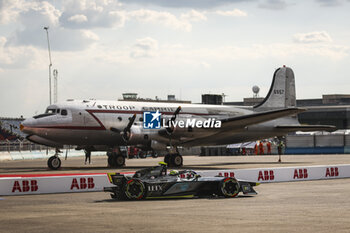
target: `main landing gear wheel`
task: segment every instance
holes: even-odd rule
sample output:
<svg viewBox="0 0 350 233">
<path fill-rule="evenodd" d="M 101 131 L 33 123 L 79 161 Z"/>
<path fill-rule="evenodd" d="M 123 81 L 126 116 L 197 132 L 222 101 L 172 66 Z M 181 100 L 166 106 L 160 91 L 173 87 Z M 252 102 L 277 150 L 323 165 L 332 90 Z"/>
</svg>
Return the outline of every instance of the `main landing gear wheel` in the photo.
<svg viewBox="0 0 350 233">
<path fill-rule="evenodd" d="M 143 159 L 147 158 L 147 153 L 146 153 L 142 151 L 140 151 L 138 156 L 140 156 L 138 157 Z"/>
<path fill-rule="evenodd" d="M 56 170 L 60 168 L 61 166 L 61 161 L 59 157 L 57 156 L 51 156 L 48 160 L 48 162 L 47 163 L 49 168 L 53 170 Z"/>
<path fill-rule="evenodd" d="M 143 199 L 145 196 L 145 186 L 142 181 L 141 181 L 137 179 L 132 179 L 128 181 L 127 182 L 125 186 L 125 194 L 128 199 L 132 200 L 136 200 Z"/>
<path fill-rule="evenodd" d="M 220 190 L 223 196 L 227 198 L 229 198 L 236 197 L 238 194 L 240 190 L 240 186 L 238 182 L 235 178 L 229 178 L 231 177 L 223 179 L 220 183 Z"/>
<path fill-rule="evenodd" d="M 109 166 L 113 168 L 120 167 L 124 166 L 125 164 L 125 158 L 122 154 L 118 154 L 113 152 L 112 154 L 108 156 L 108 162 Z"/>
<path fill-rule="evenodd" d="M 152 158 L 157 158 L 158 156 L 158 152 L 157 154 L 154 150 L 151 155 L 152 155 Z"/>
<path fill-rule="evenodd" d="M 183 164 L 183 159 L 181 155 L 179 154 L 174 154 L 173 156 L 172 154 L 171 162 L 174 167 L 181 167 Z"/>
<path fill-rule="evenodd" d="M 164 158 L 164 162 L 168 164 L 168 167 L 181 167 L 183 164 L 183 159 L 181 155 L 177 153 L 175 154 L 166 154 Z"/>
<path fill-rule="evenodd" d="M 171 154 L 170 156 L 170 154 L 166 154 L 164 157 L 164 161 L 167 165 L 169 168 L 171 166 L 170 161 Z"/>
</svg>

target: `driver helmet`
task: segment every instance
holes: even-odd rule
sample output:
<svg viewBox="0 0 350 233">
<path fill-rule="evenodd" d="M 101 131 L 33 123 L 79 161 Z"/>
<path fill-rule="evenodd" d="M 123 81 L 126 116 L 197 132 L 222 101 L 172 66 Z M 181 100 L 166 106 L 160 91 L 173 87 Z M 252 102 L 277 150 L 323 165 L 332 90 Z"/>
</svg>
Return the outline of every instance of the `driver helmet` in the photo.
<svg viewBox="0 0 350 233">
<path fill-rule="evenodd" d="M 170 175 L 174 176 L 179 174 L 179 171 L 177 170 L 171 170 L 170 173 Z"/>
</svg>

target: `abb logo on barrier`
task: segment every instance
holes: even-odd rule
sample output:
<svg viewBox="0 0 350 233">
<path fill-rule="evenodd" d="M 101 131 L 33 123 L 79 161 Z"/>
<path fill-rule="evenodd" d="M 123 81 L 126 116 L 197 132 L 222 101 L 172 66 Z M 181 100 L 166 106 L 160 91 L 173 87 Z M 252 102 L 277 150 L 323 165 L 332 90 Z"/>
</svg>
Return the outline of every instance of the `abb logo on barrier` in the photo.
<svg viewBox="0 0 350 233">
<path fill-rule="evenodd" d="M 338 167 L 329 167 L 331 168 L 327 168 L 326 171 L 325 177 L 337 177 L 339 176 L 339 172 Z"/>
<path fill-rule="evenodd" d="M 12 189 L 12 193 L 15 193 L 16 191 L 21 192 L 35 192 L 39 189 L 38 188 L 37 180 L 22 180 L 22 182 L 18 181 L 14 181 L 14 184 Z"/>
<path fill-rule="evenodd" d="M 295 168 L 294 173 L 293 179 L 304 179 L 308 178 L 308 170 L 306 169 L 296 169 Z"/>
<path fill-rule="evenodd" d="M 259 171 L 258 180 L 258 181 L 263 180 L 261 181 L 266 181 L 270 180 L 270 181 L 274 180 L 275 176 L 274 175 L 274 171 L 272 170 L 266 170 L 262 171 Z"/>
<path fill-rule="evenodd" d="M 221 173 L 221 171 L 218 175 L 218 176 L 231 177 L 235 177 L 235 173 L 233 172 L 227 172 Z"/>
<path fill-rule="evenodd" d="M 73 190 L 75 187 L 77 190 L 88 189 L 93 189 L 95 186 L 94 181 L 95 180 L 91 177 L 87 178 L 83 178 L 77 179 L 78 178 L 73 178 L 72 183 L 70 189 L 71 190 Z"/>
</svg>

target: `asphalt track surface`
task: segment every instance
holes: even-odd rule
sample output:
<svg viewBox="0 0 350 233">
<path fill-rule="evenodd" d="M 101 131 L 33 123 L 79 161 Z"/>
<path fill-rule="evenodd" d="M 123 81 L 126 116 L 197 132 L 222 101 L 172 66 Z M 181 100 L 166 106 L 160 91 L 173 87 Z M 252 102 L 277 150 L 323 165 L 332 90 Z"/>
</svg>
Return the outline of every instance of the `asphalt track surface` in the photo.
<svg viewBox="0 0 350 233">
<path fill-rule="evenodd" d="M 309 166 L 320 165 L 350 164 L 350 155 L 339 154 L 341 155 L 282 155 L 282 163 L 278 163 L 278 156 L 209 156 L 205 156 L 201 157 L 197 156 L 184 156 L 184 169 L 205 170 L 232 169 L 255 168 L 284 167 Z M 0 161 L 0 175 L 12 174 L 43 173 L 66 173 L 93 172 L 97 173 L 104 172 L 115 172 L 116 169 L 107 168 L 107 156 L 92 156 L 92 165 L 84 165 L 84 157 L 75 157 L 65 160 L 61 156 L 62 164 L 62 169 L 55 171 L 49 170 L 47 167 L 47 159 L 24 160 L 10 161 Z M 126 160 L 126 166 L 116 170 L 123 172 L 134 171 L 141 168 L 155 166 L 160 162 L 163 161 L 163 156 L 155 159 L 151 158 L 141 159 L 132 159 Z"/>
<path fill-rule="evenodd" d="M 261 184 L 256 189 L 260 195 L 249 197 L 241 196 L 232 199 L 218 198 L 130 201 L 115 201 L 109 198 L 109 194 L 101 192 L 20 196 L 6 196 L 0 198 L 0 232 L 350 232 L 350 179 Z M 314 155 L 310 156 L 283 156 L 283 163 L 277 164 L 277 156 L 225 157 L 184 157 L 186 167 L 195 167 L 205 169 L 244 168 L 263 167 L 328 165 L 339 164 L 350 164 L 350 155 Z M 19 161 L 1 162 L 0 174 L 26 173 L 50 173 L 45 167 L 45 160 L 34 160 L 32 161 Z M 105 167 L 105 158 L 93 158 L 94 165 L 82 165 L 82 158 L 64 162 L 66 167 L 55 173 L 88 172 L 107 172 L 111 170 Z M 152 166 L 162 159 L 136 159 L 127 161 L 130 165 L 122 170 L 135 170 L 142 166 Z"/>
</svg>

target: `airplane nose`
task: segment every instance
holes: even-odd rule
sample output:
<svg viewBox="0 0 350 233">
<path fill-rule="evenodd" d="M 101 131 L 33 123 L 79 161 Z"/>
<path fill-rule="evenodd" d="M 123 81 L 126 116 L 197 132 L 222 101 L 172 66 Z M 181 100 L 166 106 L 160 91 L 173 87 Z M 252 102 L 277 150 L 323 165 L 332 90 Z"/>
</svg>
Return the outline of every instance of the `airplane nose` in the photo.
<svg viewBox="0 0 350 233">
<path fill-rule="evenodd" d="M 22 122 L 21 122 L 20 126 L 20 130 L 24 133 L 29 134 L 31 134 L 30 126 L 31 126 L 32 121 L 29 117 L 29 119 L 27 119 Z"/>
</svg>

